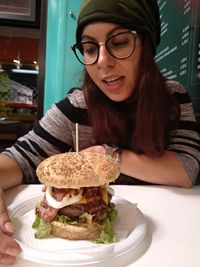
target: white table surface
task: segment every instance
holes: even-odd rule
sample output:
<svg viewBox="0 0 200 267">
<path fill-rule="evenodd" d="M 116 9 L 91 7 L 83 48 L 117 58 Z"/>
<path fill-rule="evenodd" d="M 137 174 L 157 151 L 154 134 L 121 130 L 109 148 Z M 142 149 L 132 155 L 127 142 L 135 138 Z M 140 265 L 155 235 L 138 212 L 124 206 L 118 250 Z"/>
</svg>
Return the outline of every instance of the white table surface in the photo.
<svg viewBox="0 0 200 267">
<path fill-rule="evenodd" d="M 157 186 L 113 186 L 116 195 L 123 197 L 133 203 L 137 203 L 138 207 L 147 220 L 149 237 L 143 242 L 147 242 L 147 247 L 131 264 L 124 264 L 122 259 L 118 261 L 118 266 L 141 267 L 200 267 L 200 186 L 196 186 L 190 189 L 183 189 L 175 187 Z M 26 186 L 22 185 L 7 191 L 5 194 L 6 201 L 8 205 L 13 202 L 20 201 L 34 191 L 40 190 L 37 185 L 30 185 Z M 16 264 L 12 265 L 15 267 L 34 267 L 39 266 L 43 267 L 49 265 L 40 264 L 24 260 L 18 258 Z"/>
</svg>

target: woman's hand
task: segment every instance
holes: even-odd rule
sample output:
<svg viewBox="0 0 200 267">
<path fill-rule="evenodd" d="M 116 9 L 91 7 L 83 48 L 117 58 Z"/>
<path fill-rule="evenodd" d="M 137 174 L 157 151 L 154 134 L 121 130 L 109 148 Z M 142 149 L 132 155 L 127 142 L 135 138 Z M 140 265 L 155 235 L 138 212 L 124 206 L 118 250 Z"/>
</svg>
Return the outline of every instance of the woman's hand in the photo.
<svg viewBox="0 0 200 267">
<path fill-rule="evenodd" d="M 105 149 L 103 145 L 94 145 L 96 146 L 92 146 L 82 150 L 82 151 L 91 152 L 103 154 L 105 154 Z"/>
<path fill-rule="evenodd" d="M 16 256 L 19 254 L 21 249 L 18 243 L 12 239 L 11 235 L 15 232 L 15 228 L 14 227 L 11 223 L 7 210 L 4 200 L 3 192 L 1 188 L 0 189 L 0 263 L 7 265 L 10 264 L 14 264 L 16 260 Z"/>
</svg>

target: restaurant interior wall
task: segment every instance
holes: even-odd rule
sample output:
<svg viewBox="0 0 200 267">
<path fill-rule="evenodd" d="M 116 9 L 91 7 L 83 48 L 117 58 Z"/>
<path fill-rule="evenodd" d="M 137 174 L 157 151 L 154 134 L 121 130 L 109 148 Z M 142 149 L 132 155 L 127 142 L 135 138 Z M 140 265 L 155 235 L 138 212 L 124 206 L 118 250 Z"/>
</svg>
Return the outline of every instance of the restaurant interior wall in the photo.
<svg viewBox="0 0 200 267">
<path fill-rule="evenodd" d="M 5 147 L 14 143 L 17 138 L 26 133 L 32 128 L 34 124 L 43 113 L 43 96 L 44 70 L 42 62 L 45 57 L 45 48 L 43 44 L 44 42 L 46 44 L 45 36 L 46 30 L 45 19 L 45 15 L 47 7 L 47 1 L 43 0 L 41 5 L 41 0 L 36 0 L 37 5 L 35 7 L 37 10 L 35 20 L 37 23 L 33 24 L 29 22 L 6 18 L 2 19 L 4 8 L 16 8 L 23 8 L 17 10 L 20 12 L 25 9 L 20 5 L 29 3 L 29 1 L 20 2 L 16 1 L 9 2 L 5 1 L 0 2 L 0 85 L 0 151 L 2 151 Z M 42 105 L 37 104 L 42 101 Z"/>
</svg>

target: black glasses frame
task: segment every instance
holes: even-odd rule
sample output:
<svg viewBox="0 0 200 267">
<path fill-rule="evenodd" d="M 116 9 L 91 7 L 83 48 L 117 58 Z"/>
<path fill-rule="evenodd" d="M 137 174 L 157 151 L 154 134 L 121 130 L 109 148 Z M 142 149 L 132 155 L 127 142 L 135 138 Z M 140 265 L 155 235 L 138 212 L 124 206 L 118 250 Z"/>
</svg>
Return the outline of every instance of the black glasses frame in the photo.
<svg viewBox="0 0 200 267">
<path fill-rule="evenodd" d="M 129 57 L 134 53 L 135 49 L 135 43 L 137 35 L 137 32 L 135 31 L 124 31 L 115 34 L 109 37 L 105 42 L 106 43 L 98 43 L 90 41 L 81 42 L 77 43 L 74 44 L 71 48 L 79 62 L 84 65 L 88 65 L 87 66 L 94 64 L 98 61 L 99 55 L 99 50 L 101 45 L 105 45 L 105 46 L 107 50 L 111 56 L 117 59 L 125 59 Z M 134 43 L 133 48 L 130 54 L 124 57 L 118 57 L 114 55 L 113 54 L 111 50 L 110 50 L 108 45 L 107 45 L 110 40 L 111 39 L 119 35 L 123 34 L 125 33 L 131 33 L 134 38 Z M 83 44 L 90 43 L 94 45 L 96 45 L 97 49 L 98 52 L 97 57 L 95 61 L 91 63 L 85 63 L 81 60 L 80 59 L 77 54 L 76 49 L 78 49 L 83 56 L 83 51 L 81 51 L 81 48 Z"/>
</svg>

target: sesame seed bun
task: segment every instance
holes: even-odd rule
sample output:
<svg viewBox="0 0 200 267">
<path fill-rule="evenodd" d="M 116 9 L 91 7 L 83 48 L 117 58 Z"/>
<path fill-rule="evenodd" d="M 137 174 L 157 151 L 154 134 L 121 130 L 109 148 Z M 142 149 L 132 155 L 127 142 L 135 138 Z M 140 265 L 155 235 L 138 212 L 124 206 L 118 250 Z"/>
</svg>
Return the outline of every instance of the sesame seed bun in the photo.
<svg viewBox="0 0 200 267">
<path fill-rule="evenodd" d="M 112 157 L 108 155 L 90 152 L 70 152 L 66 153 L 62 153 L 54 155 L 46 159 L 39 164 L 37 168 L 36 173 L 40 181 L 46 185 L 57 187 L 75 188 L 97 186 L 104 185 L 116 180 L 120 173 L 120 169 L 119 166 Z"/>
</svg>

